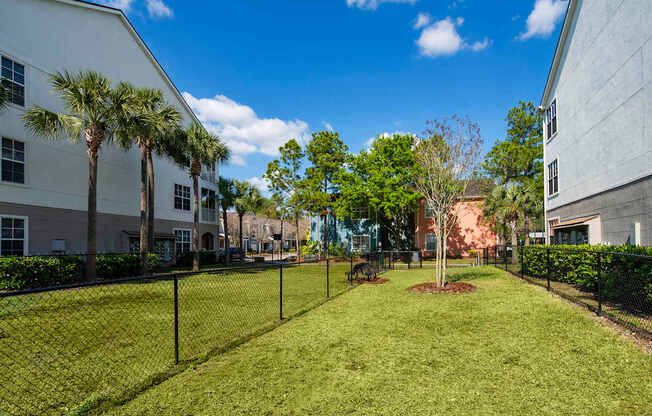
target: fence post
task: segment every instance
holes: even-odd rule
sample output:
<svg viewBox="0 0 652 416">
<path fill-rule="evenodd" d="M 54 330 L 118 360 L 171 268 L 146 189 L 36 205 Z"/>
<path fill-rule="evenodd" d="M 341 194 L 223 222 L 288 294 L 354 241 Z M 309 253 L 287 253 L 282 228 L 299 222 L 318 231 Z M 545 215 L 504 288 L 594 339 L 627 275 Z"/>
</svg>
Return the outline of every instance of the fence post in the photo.
<svg viewBox="0 0 652 416">
<path fill-rule="evenodd" d="M 349 285 L 350 289 L 353 285 L 352 284 L 353 261 L 353 253 L 351 253 L 350 262 L 349 282 Z"/>
<path fill-rule="evenodd" d="M 283 319 L 283 264 L 281 261 L 279 272 L 279 315 L 281 322 Z"/>
<path fill-rule="evenodd" d="M 175 364 L 179 364 L 179 331 L 178 308 L 178 278 L 177 274 L 174 274 L 174 334 L 175 356 Z"/>
<path fill-rule="evenodd" d="M 547 263 L 546 272 L 547 286 L 547 290 L 550 291 L 550 267 L 551 269 L 550 262 L 550 249 L 548 246 L 546 249 L 546 265 Z"/>
<path fill-rule="evenodd" d="M 420 267 L 422 270 L 423 266 L 423 259 L 422 252 L 420 249 L 419 254 Z"/>
<path fill-rule="evenodd" d="M 327 294 L 327 298 L 331 297 L 330 296 L 330 292 L 329 277 L 329 259 L 327 256 L 326 263 L 326 268 L 327 274 L 326 272 Z"/>
<path fill-rule="evenodd" d="M 525 276 L 527 272 L 526 263 L 527 262 L 526 257 L 526 246 L 523 246 L 522 250 L 521 259 L 521 277 L 523 277 Z"/>
<path fill-rule="evenodd" d="M 410 270 L 411 258 L 411 252 L 408 252 L 407 256 L 407 260 L 408 270 Z"/>
<path fill-rule="evenodd" d="M 504 246 L 503 248 L 503 252 L 504 266 L 506 272 L 507 270 L 507 246 Z M 512 254 L 513 256 L 513 252 L 512 250 Z M 513 251 L 513 246 L 512 249 Z"/>
<path fill-rule="evenodd" d="M 602 292 L 601 271 L 601 254 L 602 253 L 598 252 L 597 265 L 597 275 L 598 297 L 598 306 L 597 315 L 600 316 L 602 315 Z"/>
</svg>

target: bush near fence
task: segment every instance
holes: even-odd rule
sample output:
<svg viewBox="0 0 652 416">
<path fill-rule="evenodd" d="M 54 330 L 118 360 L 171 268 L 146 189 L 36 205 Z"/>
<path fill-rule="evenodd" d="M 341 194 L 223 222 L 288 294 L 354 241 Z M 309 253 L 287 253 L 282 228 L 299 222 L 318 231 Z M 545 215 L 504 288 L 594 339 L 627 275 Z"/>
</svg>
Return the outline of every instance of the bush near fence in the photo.
<svg viewBox="0 0 652 416">
<path fill-rule="evenodd" d="M 29 289 L 77 283 L 83 280 L 85 263 L 83 256 L 32 256 L 30 257 L 0 257 L 0 289 L 11 290 Z M 112 279 L 140 275 L 140 254 L 119 254 L 111 255 L 97 255 L 96 269 L 98 277 Z M 155 254 L 148 254 L 146 260 L 148 269 L 153 270 L 160 266 L 160 257 Z"/>
<path fill-rule="evenodd" d="M 644 308 L 648 310 L 652 309 L 652 261 L 641 261 L 639 257 L 628 256 L 620 254 L 628 254 L 652 256 L 652 248 L 648 247 L 628 246 L 578 245 L 580 246 L 558 245 L 553 246 L 531 245 L 520 249 L 522 260 L 527 275 L 539 278 L 546 278 L 548 271 L 547 256 L 549 251 L 550 261 L 550 280 L 565 283 L 573 284 L 582 290 L 595 293 L 598 289 L 597 258 L 600 251 L 602 293 L 605 300 L 618 301 L 630 298 L 642 299 L 644 303 Z M 588 253 L 587 250 L 597 253 Z"/>
<path fill-rule="evenodd" d="M 199 261 L 200 265 L 214 265 L 218 263 L 217 251 L 207 250 L 199 250 Z M 194 252 L 186 252 L 177 257 L 176 262 L 176 266 L 183 267 L 188 267 L 192 266 L 193 262 Z"/>
</svg>

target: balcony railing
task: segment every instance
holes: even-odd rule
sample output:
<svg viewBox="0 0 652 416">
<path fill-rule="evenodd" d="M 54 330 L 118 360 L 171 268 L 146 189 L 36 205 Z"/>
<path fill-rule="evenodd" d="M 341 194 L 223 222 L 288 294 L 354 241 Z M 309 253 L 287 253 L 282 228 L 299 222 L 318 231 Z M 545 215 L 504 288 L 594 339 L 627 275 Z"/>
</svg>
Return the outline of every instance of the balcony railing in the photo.
<svg viewBox="0 0 652 416">
<path fill-rule="evenodd" d="M 212 222 L 212 223 L 216 222 L 217 215 L 216 214 L 216 210 L 213 208 L 201 208 L 201 217 L 202 221 L 207 222 Z"/>
</svg>

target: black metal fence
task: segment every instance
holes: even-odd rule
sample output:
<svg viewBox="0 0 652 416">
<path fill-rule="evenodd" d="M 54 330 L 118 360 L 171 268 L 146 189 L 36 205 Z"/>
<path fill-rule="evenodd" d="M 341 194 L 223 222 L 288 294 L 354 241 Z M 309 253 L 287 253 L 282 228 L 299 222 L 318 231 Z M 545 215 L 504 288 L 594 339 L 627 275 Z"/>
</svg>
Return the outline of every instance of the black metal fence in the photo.
<svg viewBox="0 0 652 416">
<path fill-rule="evenodd" d="M 280 262 L 246 265 L 237 267 L 136 277 L 0 293 L 0 414 L 15 415 L 66 414 L 82 408 L 92 408 L 106 400 L 121 400 L 157 381 L 179 372 L 188 365 L 202 360 L 223 349 L 273 327 L 353 287 L 352 268 L 362 262 L 378 267 L 378 258 L 350 258 L 307 263 L 290 263 Z"/>
<path fill-rule="evenodd" d="M 386 270 L 408 270 L 430 268 L 434 268 L 436 265 L 435 252 L 428 252 L 424 253 L 415 249 L 414 251 L 384 251 L 379 254 L 383 265 Z M 479 265 L 483 262 L 482 249 L 470 249 L 466 250 L 469 255 L 465 257 L 457 257 L 447 256 L 446 263 L 446 267 L 462 267 L 475 266 Z"/>
<path fill-rule="evenodd" d="M 564 248 L 552 246 L 525 246 L 514 248 L 510 246 L 498 246 L 483 249 L 483 263 L 501 268 L 559 295 L 617 323 L 645 338 L 652 339 L 652 256 L 639 255 L 627 253 Z"/>
</svg>

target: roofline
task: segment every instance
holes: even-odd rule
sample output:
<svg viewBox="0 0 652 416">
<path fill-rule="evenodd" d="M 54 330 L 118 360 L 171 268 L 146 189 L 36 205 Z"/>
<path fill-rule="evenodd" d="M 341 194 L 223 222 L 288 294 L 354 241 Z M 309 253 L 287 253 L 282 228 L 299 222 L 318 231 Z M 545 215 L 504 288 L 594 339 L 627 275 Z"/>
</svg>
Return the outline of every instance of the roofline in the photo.
<svg viewBox="0 0 652 416">
<path fill-rule="evenodd" d="M 543 94 L 541 99 L 540 106 L 545 106 L 545 104 L 549 95 L 553 82 L 556 78 L 562 55 L 565 49 L 566 42 L 573 17 L 577 8 L 578 0 L 569 0 L 562 27 L 555 50 L 553 60 L 549 69 L 548 75 Z"/>
<path fill-rule="evenodd" d="M 200 123 L 200 122 L 196 115 L 185 100 L 180 92 L 147 45 L 122 10 L 120 9 L 104 5 L 98 4 L 85 0 L 54 0 L 54 1 L 79 7 L 83 7 L 99 11 L 113 14 L 120 17 L 123 23 L 129 30 L 141 48 L 153 63 L 159 72 L 168 83 L 174 93 L 195 122 Z"/>
</svg>

